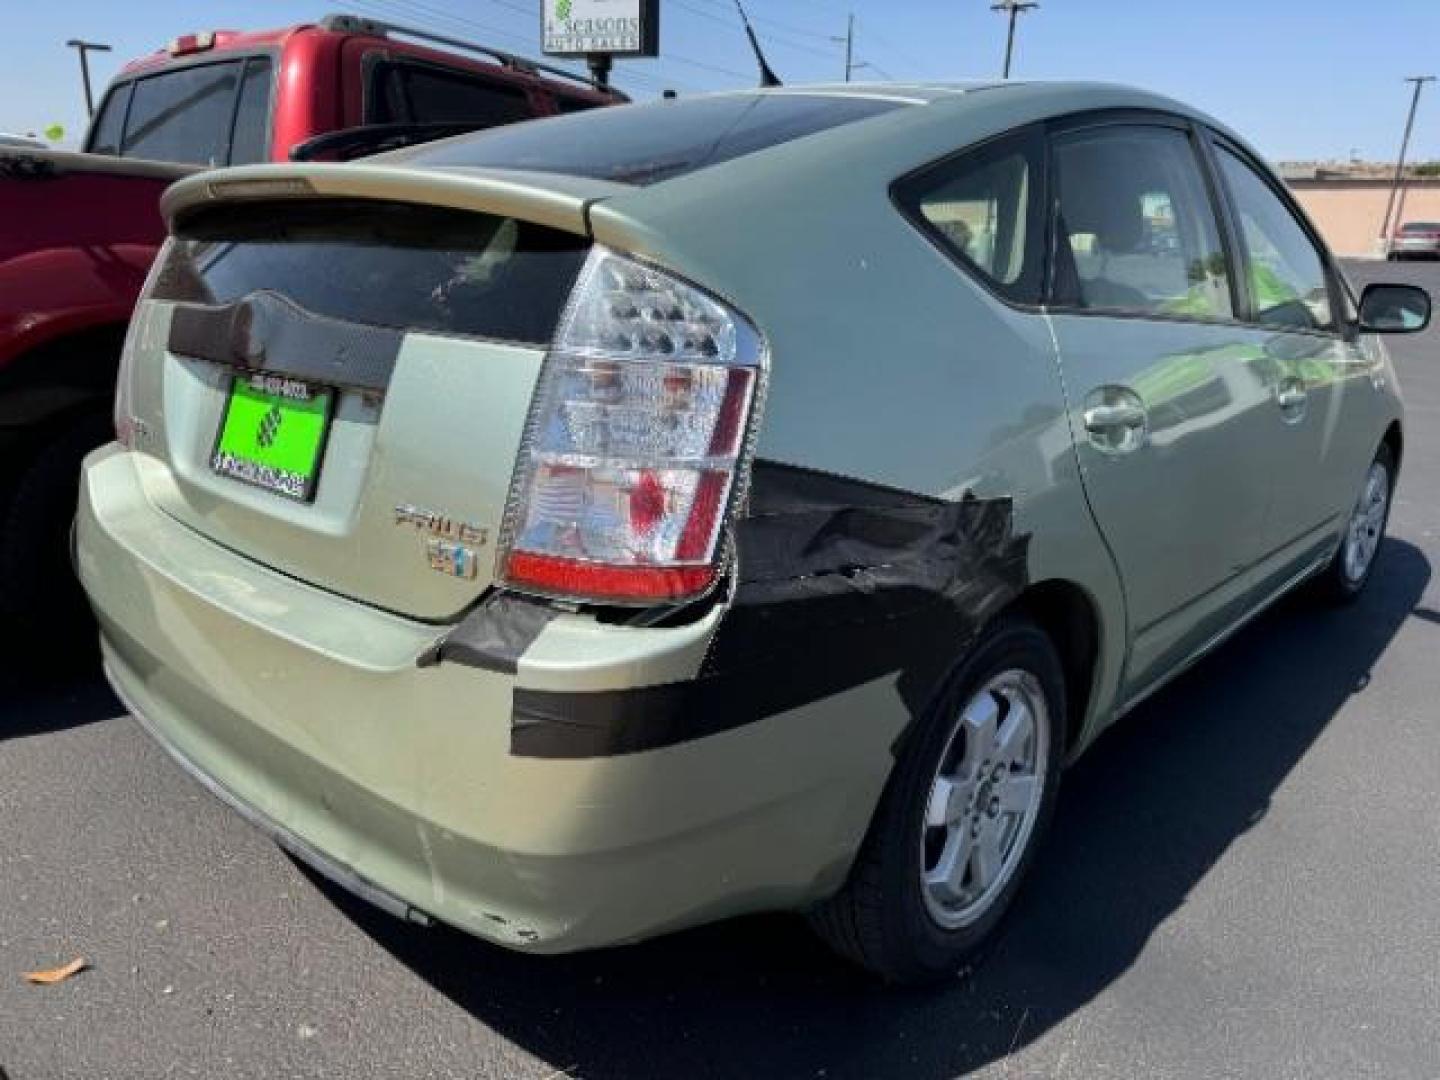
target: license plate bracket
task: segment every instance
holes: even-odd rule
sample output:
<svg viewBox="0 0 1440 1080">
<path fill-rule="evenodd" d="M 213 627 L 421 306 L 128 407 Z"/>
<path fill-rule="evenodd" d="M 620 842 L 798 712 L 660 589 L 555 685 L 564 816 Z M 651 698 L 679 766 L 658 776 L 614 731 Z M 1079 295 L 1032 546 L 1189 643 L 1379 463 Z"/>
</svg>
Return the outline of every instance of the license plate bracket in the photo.
<svg viewBox="0 0 1440 1080">
<path fill-rule="evenodd" d="M 259 374 L 233 377 L 210 459 L 211 469 L 218 474 L 305 504 L 314 500 L 333 414 L 335 391 L 282 376 Z"/>
</svg>

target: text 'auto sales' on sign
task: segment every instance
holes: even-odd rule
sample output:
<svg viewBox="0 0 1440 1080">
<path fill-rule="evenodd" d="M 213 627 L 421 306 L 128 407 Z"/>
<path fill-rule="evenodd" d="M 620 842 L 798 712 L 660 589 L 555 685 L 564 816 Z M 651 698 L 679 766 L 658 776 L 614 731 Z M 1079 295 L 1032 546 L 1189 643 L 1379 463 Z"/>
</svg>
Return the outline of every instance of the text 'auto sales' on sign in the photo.
<svg viewBox="0 0 1440 1080">
<path fill-rule="evenodd" d="M 658 56 L 659 0 L 542 0 L 542 52 L 555 56 L 581 56 L 597 53 L 606 53 L 618 56 Z"/>
</svg>

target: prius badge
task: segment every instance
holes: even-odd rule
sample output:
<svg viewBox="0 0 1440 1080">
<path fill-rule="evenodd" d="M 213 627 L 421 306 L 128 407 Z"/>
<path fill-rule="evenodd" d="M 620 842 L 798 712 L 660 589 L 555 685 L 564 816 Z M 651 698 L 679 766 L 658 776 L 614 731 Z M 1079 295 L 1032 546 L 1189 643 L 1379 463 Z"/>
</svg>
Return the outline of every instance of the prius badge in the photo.
<svg viewBox="0 0 1440 1080">
<path fill-rule="evenodd" d="M 477 577 L 479 558 L 477 548 L 485 546 L 489 539 L 489 528 L 453 518 L 449 515 L 408 504 L 394 507 L 395 525 L 410 526 L 426 537 L 424 547 L 430 569 L 464 580 L 473 580 Z"/>
</svg>

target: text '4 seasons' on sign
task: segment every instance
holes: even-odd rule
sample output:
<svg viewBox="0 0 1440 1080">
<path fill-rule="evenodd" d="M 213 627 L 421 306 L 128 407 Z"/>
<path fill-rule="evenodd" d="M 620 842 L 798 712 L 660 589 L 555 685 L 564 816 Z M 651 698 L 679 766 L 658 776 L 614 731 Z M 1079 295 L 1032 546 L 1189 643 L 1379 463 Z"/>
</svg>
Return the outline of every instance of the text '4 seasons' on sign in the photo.
<svg viewBox="0 0 1440 1080">
<path fill-rule="evenodd" d="M 623 56 L 655 56 L 658 51 L 658 5 L 652 0 L 544 0 L 542 11 L 543 51 L 549 55 L 578 56 L 593 53 L 606 53 Z"/>
</svg>

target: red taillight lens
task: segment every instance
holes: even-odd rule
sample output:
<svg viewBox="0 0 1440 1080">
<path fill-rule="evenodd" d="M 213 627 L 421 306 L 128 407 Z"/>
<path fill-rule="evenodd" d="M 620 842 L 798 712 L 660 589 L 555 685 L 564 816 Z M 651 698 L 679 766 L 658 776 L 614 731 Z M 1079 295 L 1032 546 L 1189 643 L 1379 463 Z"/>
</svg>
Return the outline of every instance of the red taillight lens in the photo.
<svg viewBox="0 0 1440 1080">
<path fill-rule="evenodd" d="M 672 276 L 598 247 L 592 253 L 541 374 L 508 509 L 498 577 L 513 587 L 578 599 L 624 603 L 650 603 L 696 596 L 714 582 L 725 513 L 743 463 L 746 435 L 759 386 L 763 351 L 758 334 L 738 312 Z"/>
</svg>

